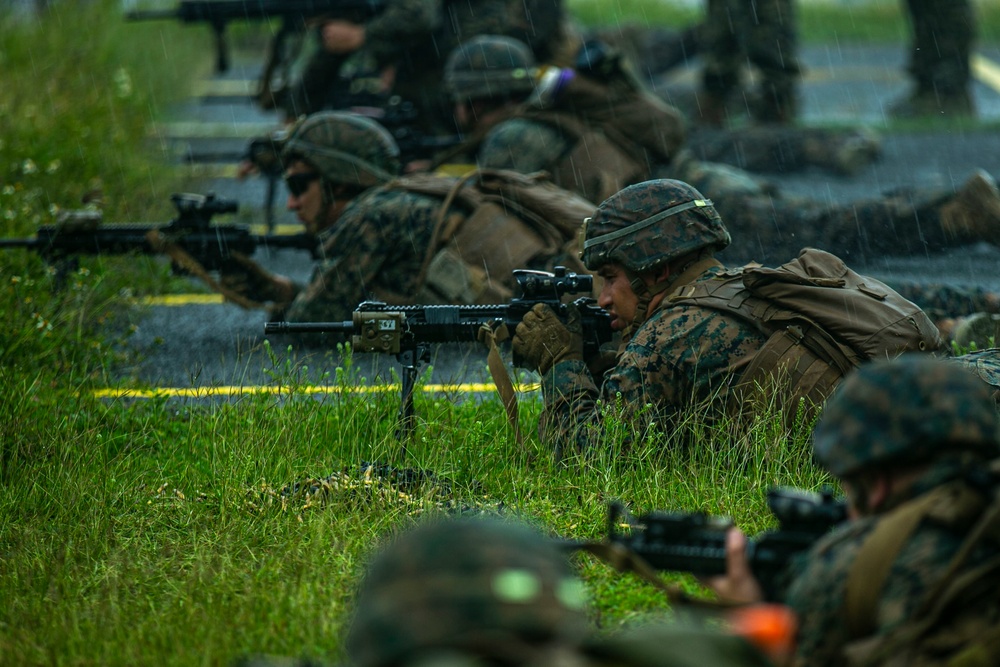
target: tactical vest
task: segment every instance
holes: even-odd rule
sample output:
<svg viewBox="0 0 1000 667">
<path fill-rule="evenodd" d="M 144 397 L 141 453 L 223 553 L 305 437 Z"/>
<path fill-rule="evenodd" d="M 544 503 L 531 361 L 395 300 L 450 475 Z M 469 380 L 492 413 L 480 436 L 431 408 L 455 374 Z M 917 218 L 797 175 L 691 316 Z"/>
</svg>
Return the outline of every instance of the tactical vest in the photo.
<svg viewBox="0 0 1000 667">
<path fill-rule="evenodd" d="M 488 304 L 509 301 L 512 297 L 512 272 L 556 257 L 572 271 L 587 273 L 579 259 L 579 235 L 583 220 L 594 213 L 595 207 L 592 203 L 551 183 L 545 174 L 522 175 L 515 172 L 494 170 L 477 170 L 461 178 L 422 174 L 397 179 L 388 186 L 443 200 L 417 282 L 422 302 Z"/>
<path fill-rule="evenodd" d="M 862 544 L 850 570 L 844 604 L 844 619 L 854 641 L 843 649 L 847 664 L 858 667 L 986 667 L 1000 664 L 1000 496 L 996 487 L 990 490 L 974 488 L 966 481 L 956 481 L 937 488 L 900 506 L 883 517 Z M 891 569 L 906 543 L 923 522 L 932 522 L 965 536 L 965 540 L 948 563 L 943 563 L 940 578 L 934 587 L 926 592 L 915 613 L 888 634 L 871 636 L 876 630 L 878 601 Z M 976 563 L 968 564 L 969 557 L 973 552 L 992 554 Z M 995 477 L 1000 470 L 999 461 L 990 464 Z"/>
<path fill-rule="evenodd" d="M 664 304 L 705 307 L 734 315 L 749 323 L 769 338 L 743 371 L 733 393 L 733 408 L 752 395 L 770 396 L 776 389 L 789 394 L 780 397 L 782 405 L 818 405 L 830 394 L 843 376 L 865 361 L 895 357 L 903 352 L 939 350 L 943 345 L 937 328 L 921 309 L 878 280 L 855 273 L 834 255 L 808 247 L 794 260 L 776 268 L 751 265 L 722 273 L 715 278 L 682 286 L 667 297 Z"/>
</svg>

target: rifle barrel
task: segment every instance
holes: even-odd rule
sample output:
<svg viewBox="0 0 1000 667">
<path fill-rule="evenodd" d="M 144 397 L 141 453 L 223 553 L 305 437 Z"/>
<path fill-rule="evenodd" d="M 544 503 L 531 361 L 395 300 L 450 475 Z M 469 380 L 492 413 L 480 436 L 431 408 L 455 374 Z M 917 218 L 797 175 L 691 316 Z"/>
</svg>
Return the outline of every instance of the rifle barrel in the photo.
<svg viewBox="0 0 1000 667">
<path fill-rule="evenodd" d="M 310 333 L 352 333 L 355 329 L 354 323 L 350 321 L 332 322 L 306 322 L 298 323 L 281 321 L 283 322 L 267 322 L 264 326 L 264 330 L 265 334 Z"/>
<path fill-rule="evenodd" d="M 125 13 L 125 19 L 131 21 L 162 20 L 179 18 L 178 10 L 132 10 Z"/>
<path fill-rule="evenodd" d="M 270 18 L 319 16 L 333 12 L 359 11 L 371 16 L 377 13 L 384 7 L 384 0 L 181 0 L 174 9 L 160 10 L 132 10 L 125 13 L 126 20 L 150 20 L 173 19 L 189 23 L 196 22 L 217 23 L 222 24 L 229 21 L 260 21 Z"/>
<path fill-rule="evenodd" d="M 27 248 L 33 248 L 38 245 L 38 240 L 35 238 L 0 238 L 0 248 L 16 248 L 20 247 Z"/>
</svg>

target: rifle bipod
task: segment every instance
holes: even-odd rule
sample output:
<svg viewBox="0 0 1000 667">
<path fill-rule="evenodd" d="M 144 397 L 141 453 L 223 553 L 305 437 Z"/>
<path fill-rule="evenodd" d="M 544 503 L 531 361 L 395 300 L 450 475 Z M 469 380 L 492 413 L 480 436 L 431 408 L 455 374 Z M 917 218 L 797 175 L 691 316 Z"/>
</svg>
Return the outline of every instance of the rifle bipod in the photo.
<svg viewBox="0 0 1000 667">
<path fill-rule="evenodd" d="M 401 444 L 401 459 L 406 457 L 408 441 L 412 440 L 416 419 L 413 396 L 417 380 L 421 362 L 426 362 L 430 360 L 428 344 L 418 344 L 412 347 L 400 351 L 396 356 L 401 368 L 401 401 L 398 416 L 398 422 L 396 432 L 396 438 Z"/>
</svg>

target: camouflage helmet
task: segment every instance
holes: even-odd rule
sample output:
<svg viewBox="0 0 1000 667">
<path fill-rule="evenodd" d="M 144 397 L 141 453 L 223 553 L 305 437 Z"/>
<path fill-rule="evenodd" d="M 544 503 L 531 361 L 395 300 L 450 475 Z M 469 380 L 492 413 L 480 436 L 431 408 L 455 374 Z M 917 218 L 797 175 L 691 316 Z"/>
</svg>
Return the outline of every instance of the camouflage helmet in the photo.
<svg viewBox="0 0 1000 667">
<path fill-rule="evenodd" d="M 616 263 L 638 274 L 646 272 L 673 260 L 703 249 L 722 250 L 731 243 L 730 235 L 711 201 L 704 197 L 697 189 L 681 181 L 662 179 L 649 181 L 629 186 L 604 201 L 592 217 L 585 221 L 582 259 L 588 269 L 595 270 L 608 263 Z"/>
<path fill-rule="evenodd" d="M 386 667 L 430 652 L 509 652 L 519 646 L 538 645 L 560 640 L 575 645 L 585 634 L 584 598 L 582 583 L 571 574 L 566 557 L 540 535 L 525 527 L 487 519 L 431 521 L 399 537 L 373 561 L 362 585 L 357 602 L 356 613 L 346 640 L 346 650 L 357 667 Z"/>
<path fill-rule="evenodd" d="M 928 355 L 912 354 L 893 360 L 868 363 L 849 375 L 828 400 L 813 434 L 815 457 L 818 463 L 838 477 L 849 476 L 868 466 L 878 468 L 885 464 L 917 464 L 931 461 L 939 455 L 963 451 L 976 452 L 989 459 L 1000 455 L 1000 420 L 988 386 L 967 368 L 950 360 L 941 360 Z"/>
<path fill-rule="evenodd" d="M 444 88 L 454 101 L 502 96 L 521 93 L 529 94 L 534 90 L 535 59 L 529 47 L 516 39 L 502 36 L 483 35 L 473 38 L 452 51 L 446 62 L 444 76 Z"/>
<path fill-rule="evenodd" d="M 396 177 L 400 171 L 399 148 L 389 132 L 376 122 L 363 116 L 345 112 L 320 112 L 307 117 L 294 128 L 285 142 L 281 154 L 282 162 L 287 165 L 298 158 L 313 164 L 327 181 L 369 187 L 384 183 Z"/>
</svg>

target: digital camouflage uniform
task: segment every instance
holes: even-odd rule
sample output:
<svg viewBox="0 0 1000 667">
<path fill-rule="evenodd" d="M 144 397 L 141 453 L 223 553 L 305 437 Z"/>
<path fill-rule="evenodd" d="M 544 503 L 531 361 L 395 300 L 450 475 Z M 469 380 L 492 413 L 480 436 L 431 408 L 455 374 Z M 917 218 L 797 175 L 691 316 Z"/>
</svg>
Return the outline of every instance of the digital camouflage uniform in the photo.
<svg viewBox="0 0 1000 667">
<path fill-rule="evenodd" d="M 891 281 L 892 287 L 904 298 L 915 303 L 934 320 L 978 313 L 989 313 L 994 314 L 1000 312 L 1000 295 L 977 286 L 956 286 L 937 283 L 925 283 L 902 281 Z"/>
<path fill-rule="evenodd" d="M 685 145 L 694 157 L 701 161 L 731 165 L 751 172 L 782 173 L 794 173 L 810 168 L 822 169 L 843 176 L 853 176 L 878 159 L 881 153 L 881 141 L 877 134 L 866 128 L 842 129 L 769 124 L 741 127 L 736 129 L 707 127 L 698 125 L 689 128 Z"/>
<path fill-rule="evenodd" d="M 481 36 L 452 53 L 445 68 L 445 86 L 457 103 L 488 100 L 497 104 L 508 104 L 508 100 L 524 101 L 524 105 L 486 114 L 489 120 L 479 120 L 460 150 L 470 162 L 476 159 L 482 139 L 494 126 L 521 119 L 553 126 L 560 136 L 542 137 L 541 141 L 560 144 L 551 150 L 561 150 L 565 160 L 581 132 L 576 126 L 606 134 L 613 144 L 625 137 L 631 141 L 620 148 L 629 155 L 652 149 L 658 151 L 640 158 L 649 164 L 669 162 L 682 145 L 703 162 L 724 163 L 753 171 L 792 172 L 811 166 L 851 175 L 878 158 L 881 143 L 874 133 L 864 130 L 834 130 L 823 128 L 796 128 L 777 125 L 758 126 L 736 129 L 697 128 L 687 131 L 679 110 L 646 92 L 629 65 L 618 52 L 597 41 L 586 42 L 575 58 L 574 69 L 537 68 L 528 47 L 497 36 Z M 517 131 L 532 131 L 527 123 L 511 127 L 508 136 L 496 140 L 513 155 L 519 153 L 521 144 L 531 147 L 534 137 L 518 138 Z M 635 106 L 629 95 L 637 99 L 648 95 L 650 109 Z M 582 193 L 598 202 L 614 192 Z M 535 89 L 523 86 L 525 72 L 532 72 Z M 650 127 L 646 133 L 637 133 L 635 126 Z M 532 161 L 531 151 L 524 159 Z M 633 115 L 639 109 L 644 115 Z"/>
<path fill-rule="evenodd" d="M 500 298 L 507 299 L 517 291 L 511 270 L 499 266 L 548 271 L 575 261 L 575 245 L 550 248 L 515 235 L 509 211 L 502 230 L 491 227 L 481 233 L 494 235 L 489 254 L 470 278 L 455 278 L 453 271 L 465 272 L 472 253 L 459 234 L 448 244 L 441 240 L 431 253 L 432 236 L 441 214 L 445 198 L 407 190 L 404 179 L 365 191 L 349 203 L 334 226 L 319 235 L 323 257 L 316 264 L 309 285 L 303 286 L 283 316 L 287 321 L 332 321 L 349 319 L 351 313 L 362 300 L 373 298 L 393 304 L 494 303 Z M 436 263 L 424 264 L 446 246 L 452 248 L 454 261 L 440 273 L 435 271 Z M 472 219 L 471 211 L 454 202 L 443 217 L 453 223 Z M 455 179 L 441 177 L 445 192 L 455 183 Z M 478 272 L 483 272 L 483 284 L 479 284 Z M 465 288 L 467 279 L 474 283 Z"/>
<path fill-rule="evenodd" d="M 955 197 L 950 193 L 925 194 L 914 189 L 900 189 L 881 197 L 844 204 L 782 195 L 757 178 L 734 167 L 699 161 L 688 152 L 682 150 L 671 164 L 653 166 L 653 178 L 670 178 L 687 182 L 710 198 L 738 241 L 723 257 L 729 261 L 783 262 L 804 247 L 816 247 L 838 255 L 853 264 L 888 255 L 910 255 L 968 243 L 975 239 L 947 234 L 942 230 L 941 209 Z M 571 145 L 571 140 L 553 124 L 527 118 L 515 118 L 495 126 L 486 134 L 476 154 L 477 164 L 482 167 L 511 169 L 524 172 L 543 170 L 555 172 Z M 583 173 L 601 171 L 603 165 L 592 163 L 577 163 L 574 167 Z M 572 183 L 562 182 L 561 186 L 574 189 Z M 595 177 L 580 179 L 590 182 L 601 180 Z"/>
<path fill-rule="evenodd" d="M 800 74 L 794 4 L 792 0 L 707 0 L 707 15 L 700 34 L 701 54 L 703 59 L 702 92 L 713 101 L 705 100 L 706 121 L 711 125 L 724 123 L 723 102 L 740 87 L 743 67 L 749 63 L 758 69 L 761 80 L 756 100 L 752 100 L 751 113 L 760 122 L 788 122 L 796 116 L 798 78 Z"/>
<path fill-rule="evenodd" d="M 818 666 L 846 664 L 841 650 L 853 640 L 863 639 L 850 633 L 845 600 L 853 566 L 868 536 L 897 509 L 909 502 L 945 488 L 965 488 L 996 491 L 997 477 L 982 477 L 984 462 L 1000 455 L 1000 422 L 987 385 L 952 362 L 921 355 L 908 355 L 890 362 L 876 362 L 863 367 L 845 380 L 829 400 L 814 434 L 817 461 L 840 478 L 854 478 L 859 472 L 927 463 L 931 465 L 909 489 L 893 496 L 872 515 L 850 522 L 816 544 L 797 565 L 785 600 L 800 616 L 796 665 Z M 943 575 L 966 537 L 966 530 L 930 515 L 922 519 L 899 552 L 876 599 L 874 635 L 885 636 L 912 616 Z M 997 553 L 998 544 L 988 541 L 975 547 L 959 573 L 969 571 Z M 984 506 L 988 497 L 976 496 Z M 972 518 L 961 525 L 971 526 Z"/>
<path fill-rule="evenodd" d="M 379 74 L 385 67 L 394 66 L 396 71 L 392 94 L 415 104 L 420 111 L 418 122 L 423 132 L 450 136 L 455 130 L 450 103 L 442 94 L 441 85 L 445 58 L 458 45 L 477 35 L 488 34 L 511 35 L 527 42 L 539 57 L 548 60 L 563 46 L 562 0 L 467 0 L 459 3 L 440 0 L 390 0 L 382 12 L 365 23 L 366 41 L 359 53 L 344 55 L 332 54 L 320 48 L 311 59 L 300 83 L 290 95 L 296 115 L 313 113 L 336 102 L 336 96 L 331 96 L 330 89 L 334 82 L 356 93 L 377 92 Z"/>
<path fill-rule="evenodd" d="M 347 320 L 360 302 L 380 294 L 383 301 L 390 295 L 410 295 L 411 299 L 418 291 L 416 281 L 429 246 L 433 229 L 442 201 L 430 197 L 384 187 L 379 187 L 365 192 L 350 203 L 334 226 L 319 235 L 323 256 L 315 265 L 309 284 L 303 287 L 285 313 L 285 320 L 295 322 Z"/>
<path fill-rule="evenodd" d="M 291 118 L 312 114 L 323 109 L 336 108 L 337 102 L 348 99 L 348 94 L 381 97 L 379 73 L 382 68 L 404 56 L 409 48 L 416 48 L 440 22 L 439 0 L 387 0 L 384 9 L 365 23 L 365 45 L 358 53 L 336 54 L 326 51 L 322 46 L 319 26 L 311 38 L 312 55 L 308 57 L 299 81 L 293 83 L 280 103 Z"/>
<path fill-rule="evenodd" d="M 657 181 L 629 187 L 603 203 L 588 223 L 583 258 L 588 269 L 593 270 L 612 262 L 639 276 L 681 258 L 700 257 L 678 274 L 639 293 L 635 319 L 624 333 L 625 345 L 601 386 L 582 359 L 565 359 L 554 364 L 542 377 L 544 407 L 539 426 L 542 439 L 554 447 L 557 458 L 573 451 L 595 451 L 602 439 L 604 417 L 597 404 L 602 399 L 629 422 L 656 426 L 664 432 L 678 413 L 700 402 L 722 407 L 727 403 L 732 378 L 739 375 L 767 339 L 749 322 L 718 310 L 670 303 L 669 295 L 690 284 L 710 279 L 724 268 L 710 256 L 728 245 L 731 239 L 717 212 L 690 185 L 674 181 Z M 645 318 L 647 305 L 656 293 L 666 293 L 657 310 Z M 640 230 L 615 238 L 618 233 L 636 228 Z M 517 352 L 518 336 L 513 341 Z"/>
<path fill-rule="evenodd" d="M 906 0 L 905 6 L 908 11 L 913 32 L 909 57 L 908 69 L 914 81 L 914 88 L 909 98 L 890 110 L 897 116 L 927 115 L 954 112 L 969 114 L 974 109 L 970 94 L 971 72 L 970 57 L 975 37 L 975 17 L 971 0 Z"/>
<path fill-rule="evenodd" d="M 597 404 L 600 399 L 615 409 L 623 409 L 625 420 L 646 424 L 656 423 L 662 433 L 680 412 L 707 401 L 723 406 L 728 399 L 731 381 L 750 361 L 766 340 L 759 330 L 743 320 L 714 309 L 671 305 L 665 300 L 628 341 L 614 368 L 604 377 L 603 384 L 592 375 L 583 361 L 571 360 L 558 363 L 542 379 L 544 407 L 539 426 L 542 441 L 554 446 L 557 459 L 573 451 L 588 452 L 600 447 L 604 430 L 603 419 Z M 709 279 L 724 268 L 719 264 L 694 276 L 681 276 L 675 287 Z"/>
</svg>

